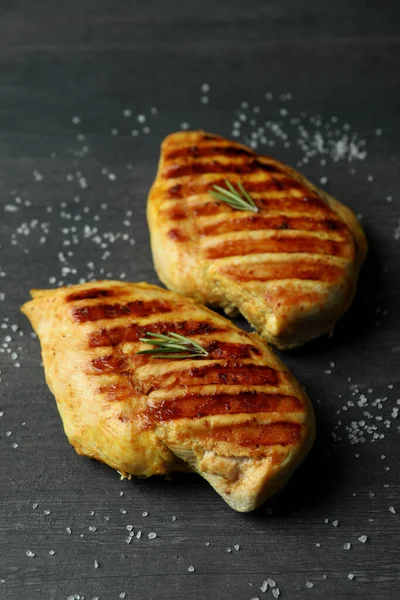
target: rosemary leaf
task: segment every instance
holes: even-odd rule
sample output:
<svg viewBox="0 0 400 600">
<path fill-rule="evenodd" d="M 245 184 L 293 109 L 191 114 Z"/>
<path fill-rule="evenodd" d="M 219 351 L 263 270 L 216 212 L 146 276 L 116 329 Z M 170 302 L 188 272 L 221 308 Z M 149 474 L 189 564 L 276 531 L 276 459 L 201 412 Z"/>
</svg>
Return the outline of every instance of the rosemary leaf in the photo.
<svg viewBox="0 0 400 600">
<path fill-rule="evenodd" d="M 232 183 L 226 179 L 225 182 L 226 188 L 216 185 L 213 186 L 211 190 L 209 190 L 209 194 L 216 199 L 224 202 L 236 209 L 256 212 L 260 211 L 250 195 L 244 188 L 241 182 L 238 182 L 238 186 L 239 190 L 236 190 Z"/>
<path fill-rule="evenodd" d="M 196 357 L 201 356 L 207 356 L 208 352 L 199 344 L 193 340 L 172 332 L 167 334 L 159 334 L 150 332 L 146 332 L 145 337 L 139 338 L 140 341 L 154 346 L 153 348 L 139 351 L 137 354 L 147 354 L 157 358 L 175 358 L 179 359 Z"/>
</svg>

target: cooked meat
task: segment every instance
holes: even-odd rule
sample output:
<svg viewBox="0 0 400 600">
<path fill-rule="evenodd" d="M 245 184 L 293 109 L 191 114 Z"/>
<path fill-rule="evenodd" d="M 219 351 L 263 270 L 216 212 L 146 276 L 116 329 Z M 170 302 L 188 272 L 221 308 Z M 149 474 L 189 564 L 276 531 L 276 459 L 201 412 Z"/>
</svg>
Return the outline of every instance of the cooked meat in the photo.
<svg viewBox="0 0 400 600">
<path fill-rule="evenodd" d="M 98 459 L 124 474 L 147 476 L 182 470 L 194 470 L 203 476 L 233 509 L 250 512 L 283 486 L 295 468 L 308 452 L 314 440 L 314 416 L 309 400 L 295 379 L 256 334 L 247 334 L 222 317 L 188 299 L 153 285 L 102 281 L 53 290 L 33 290 L 33 299 L 21 307 L 39 336 L 47 382 L 56 399 L 68 439 L 79 454 Z M 136 352 L 152 347 L 139 339 L 149 334 L 177 333 L 200 344 L 207 355 L 190 358 L 160 358 Z"/>
<path fill-rule="evenodd" d="M 201 131 L 174 133 L 163 141 L 158 172 L 149 196 L 148 216 L 155 267 L 160 278 L 167 287 L 206 304 L 220 306 L 229 314 L 240 311 L 264 339 L 282 349 L 297 346 L 331 330 L 350 305 L 354 296 L 359 269 L 366 255 L 366 240 L 360 224 L 351 210 L 312 184 L 296 171 L 269 157 L 257 155 L 247 147 Z M 226 179 L 236 188 L 240 182 L 256 204 L 258 212 L 236 209 L 209 194 L 214 185 L 226 188 Z"/>
</svg>

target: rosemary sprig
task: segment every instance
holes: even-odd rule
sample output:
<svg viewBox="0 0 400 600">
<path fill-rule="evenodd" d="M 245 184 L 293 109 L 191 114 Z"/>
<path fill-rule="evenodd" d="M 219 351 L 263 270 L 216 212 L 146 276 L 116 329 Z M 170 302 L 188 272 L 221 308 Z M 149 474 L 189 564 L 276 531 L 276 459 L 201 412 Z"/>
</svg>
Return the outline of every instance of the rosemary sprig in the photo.
<svg viewBox="0 0 400 600">
<path fill-rule="evenodd" d="M 145 342 L 156 347 L 154 348 L 139 351 L 137 354 L 149 354 L 157 358 L 190 358 L 200 356 L 207 356 L 208 352 L 199 344 L 195 341 L 175 333 L 162 334 L 146 332 L 145 337 L 139 338 L 141 342 Z"/>
<path fill-rule="evenodd" d="M 228 204 L 234 209 L 258 212 L 259 210 L 254 201 L 247 191 L 244 188 L 240 181 L 238 184 L 239 191 L 237 191 L 230 181 L 226 179 L 225 183 L 228 188 L 224 188 L 217 185 L 214 185 L 212 190 L 209 190 L 209 194 L 216 199 L 221 200 Z"/>
</svg>

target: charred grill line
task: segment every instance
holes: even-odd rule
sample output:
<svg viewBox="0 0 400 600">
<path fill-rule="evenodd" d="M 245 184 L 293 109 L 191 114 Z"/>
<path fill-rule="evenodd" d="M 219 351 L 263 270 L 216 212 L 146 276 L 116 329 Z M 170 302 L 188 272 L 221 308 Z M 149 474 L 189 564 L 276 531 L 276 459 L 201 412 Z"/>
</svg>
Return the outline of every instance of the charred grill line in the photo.
<svg viewBox="0 0 400 600">
<path fill-rule="evenodd" d="M 263 163 L 256 159 L 243 163 L 232 163 L 224 164 L 215 160 L 205 163 L 198 163 L 194 162 L 186 164 L 175 164 L 164 167 L 162 175 L 164 179 L 170 179 L 179 177 L 213 173 L 223 173 L 227 175 L 234 173 L 239 174 L 252 174 L 258 171 L 277 173 L 281 171 L 276 165 L 272 164 Z"/>
<path fill-rule="evenodd" d="M 278 216 L 269 216 L 254 215 L 241 218 L 225 219 L 215 223 L 207 223 L 199 227 L 199 233 L 204 236 L 217 235 L 232 232 L 240 232 L 262 230 L 268 231 L 280 229 L 302 231 L 343 232 L 342 239 L 346 239 L 347 228 L 344 223 L 337 219 L 316 219 L 308 217 L 294 217 L 282 215 Z"/>
<path fill-rule="evenodd" d="M 171 307 L 170 303 L 166 301 L 156 300 L 145 301 L 141 300 L 137 300 L 124 304 L 98 304 L 72 309 L 72 316 L 73 320 L 79 323 L 84 323 L 90 321 L 94 321 L 119 318 L 128 316 L 145 317 L 157 313 L 165 313 L 173 311 L 176 307 Z"/>
<path fill-rule="evenodd" d="M 254 157 L 255 153 L 248 149 L 235 146 L 217 145 L 195 145 L 187 146 L 166 151 L 164 159 L 168 161 L 180 158 L 196 158 L 203 157 L 226 156 L 250 156 Z"/>
<path fill-rule="evenodd" d="M 238 265 L 222 267 L 219 272 L 237 281 L 245 282 L 250 281 L 268 281 L 290 279 L 331 282 L 338 280 L 343 274 L 343 268 L 339 266 L 330 264 L 300 262 L 294 263 L 282 261 L 275 263 L 258 263 L 257 265 L 249 264 L 245 267 Z"/>
<path fill-rule="evenodd" d="M 152 418 L 161 422 L 179 419 L 194 418 L 201 418 L 213 415 L 267 413 L 276 412 L 283 413 L 304 412 L 304 408 L 301 402 L 295 397 L 278 394 L 264 394 L 254 391 L 247 391 L 234 394 L 219 393 L 212 395 L 186 394 L 182 397 L 173 397 L 149 406 L 149 412 Z"/>
<path fill-rule="evenodd" d="M 318 255 L 327 255 L 344 257 L 348 258 L 351 250 L 346 243 L 323 240 L 312 238 L 297 236 L 298 237 L 279 238 L 275 237 L 263 239 L 253 239 L 227 240 L 215 246 L 208 247 L 204 253 L 205 258 L 209 259 L 228 258 L 226 257 L 265 253 L 308 253 Z"/>
<path fill-rule="evenodd" d="M 190 320 L 186 321 L 179 321 L 175 322 L 159 321 L 143 325 L 137 323 L 133 323 L 127 326 L 123 326 L 106 329 L 102 327 L 99 332 L 92 333 L 89 337 L 89 347 L 117 346 L 122 343 L 131 342 L 136 342 L 148 332 L 165 334 L 169 332 L 175 333 L 186 336 L 203 335 L 218 332 L 223 332 L 227 330 L 222 327 L 218 327 L 207 322 Z"/>
</svg>

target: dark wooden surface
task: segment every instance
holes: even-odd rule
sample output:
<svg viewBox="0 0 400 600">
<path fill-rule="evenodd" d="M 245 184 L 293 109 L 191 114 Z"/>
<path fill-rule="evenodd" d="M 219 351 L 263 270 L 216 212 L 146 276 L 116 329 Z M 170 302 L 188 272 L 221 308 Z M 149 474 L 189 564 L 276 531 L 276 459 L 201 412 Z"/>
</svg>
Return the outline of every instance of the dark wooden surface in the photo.
<svg viewBox="0 0 400 600">
<path fill-rule="evenodd" d="M 334 1 L 171 1 L 73 0 L 62 2 L 15 0 L 1 3 L 0 12 L 0 364 L 0 599 L 9 600 L 119 599 L 174 600 L 273 598 L 272 590 L 259 590 L 266 578 L 276 581 L 283 599 L 396 599 L 400 597 L 399 419 L 400 293 L 399 265 L 400 53 L 398 2 Z M 54 401 L 44 382 L 38 344 L 18 309 L 32 288 L 77 282 L 80 278 L 126 275 L 127 280 L 158 281 L 152 267 L 145 218 L 146 195 L 155 172 L 160 141 L 165 134 L 187 123 L 229 136 L 243 113 L 241 140 L 269 121 L 267 138 L 276 144 L 258 148 L 303 169 L 312 180 L 328 177 L 326 188 L 361 214 L 371 245 L 355 304 L 331 338 L 318 341 L 284 357 L 308 391 L 317 411 L 318 433 L 316 447 L 282 494 L 251 515 L 233 513 L 203 480 L 194 476 L 121 482 L 112 469 L 77 456 L 66 441 Z M 346 144 L 345 134 L 357 137 L 352 151 L 339 159 L 330 141 Z M 144 533 L 127 545 L 127 524 Z M 136 121 L 143 113 L 146 123 Z"/>
</svg>

